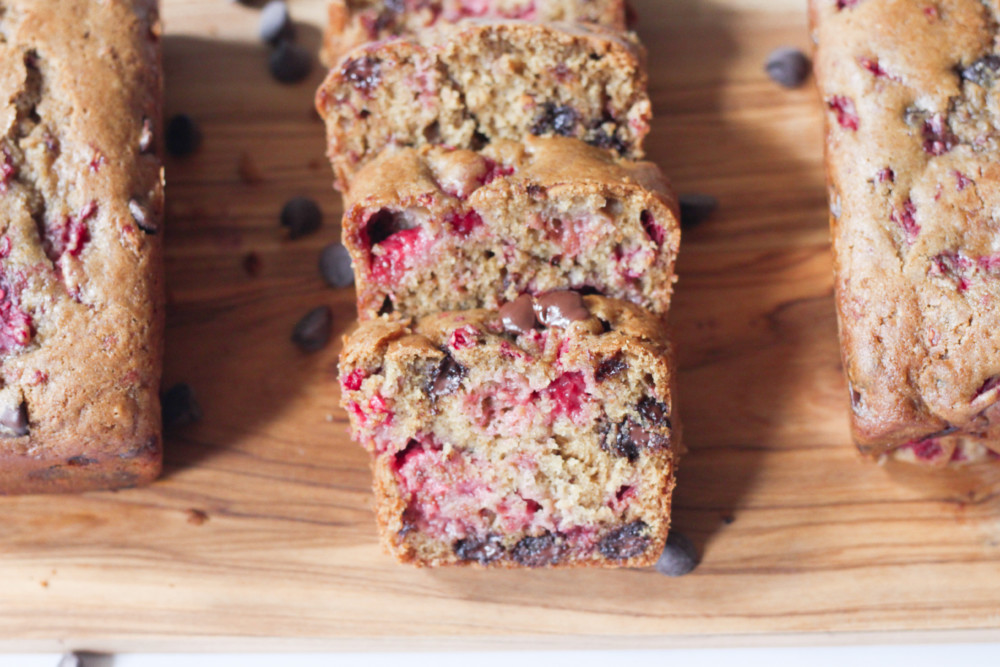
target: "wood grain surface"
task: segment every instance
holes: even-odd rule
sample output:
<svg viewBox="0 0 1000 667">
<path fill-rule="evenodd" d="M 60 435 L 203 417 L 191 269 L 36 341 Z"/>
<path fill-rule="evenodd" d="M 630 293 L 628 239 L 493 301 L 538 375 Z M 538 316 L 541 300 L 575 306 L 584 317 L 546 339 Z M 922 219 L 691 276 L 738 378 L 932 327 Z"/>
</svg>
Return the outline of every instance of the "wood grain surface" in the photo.
<svg viewBox="0 0 1000 667">
<path fill-rule="evenodd" d="M 846 392 L 838 359 L 821 151 L 821 113 L 812 88 L 788 93 L 767 80 L 761 68 L 766 54 L 776 45 L 808 46 L 803 0 L 637 0 L 648 48 L 655 119 L 649 150 L 683 192 L 711 192 L 722 201 L 717 216 L 685 234 L 672 319 L 680 349 L 680 401 L 689 453 L 680 472 L 674 522 L 705 554 L 699 570 L 683 579 L 667 579 L 651 571 L 495 572 L 418 570 L 395 565 L 376 545 L 366 454 L 348 441 L 335 380 L 338 343 L 315 355 L 301 355 L 288 341 L 293 324 L 312 306 L 333 304 L 338 337 L 353 324 L 352 291 L 325 289 L 315 268 L 320 248 L 338 238 L 339 199 L 331 190 L 321 125 L 310 104 L 321 72 L 302 85 L 280 86 L 266 74 L 267 50 L 255 41 L 257 11 L 224 0 L 164 0 L 168 113 L 188 112 L 203 126 L 204 144 L 192 158 L 170 160 L 167 251 L 170 301 L 165 383 L 191 382 L 205 411 L 204 421 L 168 434 L 165 477 L 150 488 L 80 496 L 0 498 L 0 648 L 86 647 L 107 650 L 268 647 L 395 647 L 437 641 L 439 646 L 586 645 L 644 646 L 729 637 L 775 641 L 895 632 L 870 638 L 926 637 L 922 630 L 976 630 L 975 639 L 1000 626 L 1000 472 L 991 469 L 955 474 L 886 469 L 859 461 L 848 440 Z M 284 200 L 300 193 L 321 201 L 327 223 L 317 235 L 289 242 L 276 222 Z M 322 0 L 291 0 L 303 43 L 318 46 Z"/>
</svg>

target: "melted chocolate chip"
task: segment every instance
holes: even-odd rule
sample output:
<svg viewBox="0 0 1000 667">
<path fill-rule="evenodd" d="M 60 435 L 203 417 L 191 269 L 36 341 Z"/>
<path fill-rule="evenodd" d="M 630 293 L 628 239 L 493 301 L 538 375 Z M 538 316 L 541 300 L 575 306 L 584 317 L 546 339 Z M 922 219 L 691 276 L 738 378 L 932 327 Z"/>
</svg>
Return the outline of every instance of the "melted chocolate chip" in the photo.
<svg viewBox="0 0 1000 667">
<path fill-rule="evenodd" d="M 623 359 L 620 353 L 605 359 L 600 362 L 595 371 L 595 380 L 600 383 L 628 369 L 628 364 Z"/>
<path fill-rule="evenodd" d="M 553 134 L 564 136 L 573 136 L 579 119 L 579 115 L 576 110 L 571 107 L 562 105 L 558 106 L 548 101 L 543 106 L 531 129 L 532 134 L 536 135 Z"/>
<path fill-rule="evenodd" d="M 381 62 L 370 56 L 365 56 L 347 61 L 343 66 L 342 74 L 353 87 L 365 95 L 369 95 L 381 82 Z"/>
<path fill-rule="evenodd" d="M 651 426 L 665 426 L 670 427 L 671 423 L 669 417 L 666 405 L 648 396 L 640 400 L 638 407 L 639 412 L 645 423 Z"/>
<path fill-rule="evenodd" d="M 571 322 L 589 319 L 590 313 L 584 304 L 580 294 L 572 291 L 558 291 L 546 293 L 535 298 L 534 308 L 538 319 L 545 327 L 567 327 Z"/>
<path fill-rule="evenodd" d="M 151 235 L 156 234 L 158 229 L 151 219 L 145 207 L 140 204 L 137 199 L 130 199 L 128 205 L 130 211 L 137 226 L 144 232 Z"/>
<path fill-rule="evenodd" d="M 655 565 L 655 569 L 660 573 L 672 577 L 684 576 L 694 570 L 700 560 L 696 549 L 691 541 L 684 535 L 675 531 L 671 531 L 668 536 L 663 553 Z"/>
<path fill-rule="evenodd" d="M 604 435 L 602 442 L 602 449 L 610 452 L 620 457 L 626 458 L 630 463 L 634 463 L 639 457 L 639 449 L 635 442 L 631 439 L 630 432 L 630 421 L 627 418 L 613 428 L 608 427 Z"/>
<path fill-rule="evenodd" d="M 459 388 L 461 381 L 467 373 L 467 369 L 460 364 L 450 355 L 446 355 L 439 364 L 432 372 L 425 389 L 435 402 L 439 397 L 451 394 Z"/>
<path fill-rule="evenodd" d="M 499 308 L 499 313 L 505 331 L 520 335 L 532 330 L 537 324 L 532 296 L 528 295 L 523 295 Z"/>
<path fill-rule="evenodd" d="M 472 537 L 460 540 L 455 543 L 453 548 L 456 555 L 461 561 L 474 561 L 484 565 L 494 562 L 504 555 L 505 549 L 499 536 L 492 534 L 482 538 Z"/>
<path fill-rule="evenodd" d="M 645 552 L 649 545 L 650 539 L 646 534 L 648 526 L 643 521 L 637 520 L 614 530 L 601 539 L 598 545 L 599 552 L 606 558 L 610 560 L 623 560 L 635 557 Z"/>
<path fill-rule="evenodd" d="M 28 418 L 26 404 L 22 401 L 18 406 L 5 406 L 0 412 L 0 437 L 20 437 L 28 434 Z"/>
<path fill-rule="evenodd" d="M 521 565 L 532 568 L 543 567 L 555 564 L 561 559 L 563 548 L 561 542 L 550 532 L 540 536 L 529 536 L 522 539 L 515 545 L 511 552 L 511 558 Z"/>
</svg>

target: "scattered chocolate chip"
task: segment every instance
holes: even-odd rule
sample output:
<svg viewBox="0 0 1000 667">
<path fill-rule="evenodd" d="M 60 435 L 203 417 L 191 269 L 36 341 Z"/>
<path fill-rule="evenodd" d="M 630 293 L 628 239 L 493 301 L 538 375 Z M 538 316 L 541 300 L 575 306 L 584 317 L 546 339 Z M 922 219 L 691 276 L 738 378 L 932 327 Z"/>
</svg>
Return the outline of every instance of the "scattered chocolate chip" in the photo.
<svg viewBox="0 0 1000 667">
<path fill-rule="evenodd" d="M 639 413 L 645 423 L 651 426 L 665 426 L 669 427 L 671 424 L 667 408 L 665 404 L 647 396 L 640 400 L 638 407 Z"/>
<path fill-rule="evenodd" d="M 457 557 L 464 561 L 474 561 L 484 565 L 495 561 L 504 555 L 505 549 L 499 536 L 492 534 L 482 538 L 473 537 L 460 540 L 455 543 L 453 548 Z"/>
<path fill-rule="evenodd" d="M 281 225 L 289 229 L 289 239 L 296 239 L 314 232 L 319 229 L 322 223 L 322 213 L 317 203 L 312 199 L 305 197 L 294 197 L 287 202 L 282 209 L 280 216 Z"/>
<path fill-rule="evenodd" d="M 349 60 L 343 65 L 342 74 L 354 88 L 366 95 L 370 94 L 381 82 L 381 62 L 370 56 L 365 56 Z"/>
<path fill-rule="evenodd" d="M 294 29 L 292 23 L 287 4 L 284 0 L 272 0 L 262 7 L 259 19 L 259 36 L 263 42 L 275 45 L 279 40 L 292 38 Z"/>
<path fill-rule="evenodd" d="M 262 262 L 259 255 L 255 252 L 249 252 L 244 255 L 242 263 L 243 269 L 248 276 L 256 277 L 260 274 L 262 267 Z"/>
<path fill-rule="evenodd" d="M 501 307 L 499 313 L 505 331 L 520 335 L 534 329 L 536 320 L 532 296 L 525 294 Z"/>
<path fill-rule="evenodd" d="M 313 66 L 313 59 L 310 51 L 290 41 L 282 41 L 272 53 L 269 60 L 269 69 L 273 77 L 281 83 L 290 84 L 300 82 L 308 76 Z"/>
<path fill-rule="evenodd" d="M 696 225 L 708 219 L 718 206 L 718 201 L 715 197 L 705 194 L 690 193 L 680 195 L 679 199 L 682 227 L 688 228 Z"/>
<path fill-rule="evenodd" d="M 81 657 L 75 653 L 67 653 L 62 656 L 59 661 L 57 667 L 84 667 Z"/>
<path fill-rule="evenodd" d="M 587 143 L 595 146 L 601 148 L 614 150 L 620 154 L 624 154 L 628 149 L 628 145 L 623 139 L 619 137 L 614 127 L 615 123 L 614 119 L 609 115 L 604 118 L 595 121 L 590 124 L 586 139 Z"/>
<path fill-rule="evenodd" d="M 558 563 L 562 555 L 562 544 L 551 532 L 540 536 L 529 536 L 522 539 L 515 545 L 511 552 L 511 558 L 522 566 L 534 568 L 549 566 Z"/>
<path fill-rule="evenodd" d="M 295 325 L 291 338 L 292 342 L 304 352 L 312 353 L 318 351 L 327 345 L 331 336 L 333 319 L 332 310 L 327 306 L 320 306 L 310 311 Z"/>
<path fill-rule="evenodd" d="M 148 118 L 143 118 L 139 141 L 139 148 L 141 153 L 148 153 L 153 146 L 154 136 L 153 122 Z"/>
<path fill-rule="evenodd" d="M 162 395 L 162 417 L 164 429 L 184 426 L 199 421 L 203 415 L 202 411 L 197 401 L 192 387 L 186 383 L 180 383 L 173 386 Z"/>
<path fill-rule="evenodd" d="M 533 135 L 542 135 L 551 133 L 562 136 L 573 136 L 579 119 L 579 115 L 576 110 L 568 106 L 558 106 L 550 102 L 545 102 L 531 129 Z"/>
<path fill-rule="evenodd" d="M 692 542 L 684 535 L 675 531 L 671 531 L 668 536 L 664 551 L 655 565 L 655 569 L 660 573 L 672 577 L 684 576 L 694 570 L 699 563 L 698 554 Z"/>
<path fill-rule="evenodd" d="M 799 49 L 788 47 L 781 47 L 771 52 L 766 61 L 765 70 L 771 79 L 782 86 L 791 89 L 800 87 L 808 77 L 811 69 L 810 59 Z"/>
<path fill-rule="evenodd" d="M 637 520 L 616 529 L 607 534 L 598 544 L 598 550 L 606 558 L 610 560 L 623 560 L 635 557 L 645 552 L 649 545 L 650 539 L 646 534 L 647 530 L 647 524 L 641 520 Z"/>
<path fill-rule="evenodd" d="M 1000 70 L 1000 55 L 990 54 L 976 61 L 968 67 L 961 69 L 960 74 L 963 79 L 979 85 L 985 86 L 992 84 Z"/>
<path fill-rule="evenodd" d="M 22 401 L 18 406 L 6 406 L 0 410 L 0 437 L 20 437 L 28 434 L 28 418 L 26 404 Z"/>
<path fill-rule="evenodd" d="M 241 181 L 249 185 L 254 185 L 264 181 L 263 176 L 248 152 L 241 152 L 240 156 L 238 160 L 237 171 Z"/>
<path fill-rule="evenodd" d="M 537 318 L 545 326 L 567 327 L 571 322 L 589 319 L 590 313 L 584 304 L 580 294 L 573 291 L 554 291 L 536 297 L 534 307 Z"/>
<path fill-rule="evenodd" d="M 613 356 L 602 360 L 598 365 L 595 371 L 595 380 L 600 383 L 628 369 L 628 364 L 622 357 L 620 353 Z"/>
<path fill-rule="evenodd" d="M 172 156 L 181 157 L 188 155 L 196 151 L 201 143 L 201 132 L 194 120 L 186 114 L 179 114 L 172 117 L 167 124 L 166 135 L 166 149 Z"/>
<path fill-rule="evenodd" d="M 457 390 L 468 370 L 457 362 L 450 354 L 446 354 L 438 366 L 433 370 L 425 388 L 429 396 L 435 401 L 440 397 L 451 394 Z"/>
<path fill-rule="evenodd" d="M 351 257 L 346 247 L 339 242 L 335 242 L 326 246 L 321 253 L 319 260 L 319 271 L 327 285 L 334 288 L 345 288 L 354 284 L 354 275 Z"/>
<path fill-rule="evenodd" d="M 128 206 L 136 225 L 144 232 L 151 235 L 156 234 L 158 230 L 157 225 L 151 220 L 146 208 L 139 203 L 137 199 L 130 199 Z"/>
</svg>

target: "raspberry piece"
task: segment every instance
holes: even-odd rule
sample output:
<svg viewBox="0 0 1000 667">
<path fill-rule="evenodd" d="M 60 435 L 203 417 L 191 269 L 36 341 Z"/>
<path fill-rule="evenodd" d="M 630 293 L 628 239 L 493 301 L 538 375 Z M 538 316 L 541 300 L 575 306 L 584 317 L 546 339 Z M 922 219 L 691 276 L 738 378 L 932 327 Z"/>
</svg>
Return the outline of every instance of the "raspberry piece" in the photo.
<svg viewBox="0 0 1000 667">
<path fill-rule="evenodd" d="M 344 388 L 351 391 L 356 391 L 360 389 L 363 381 L 367 376 L 365 372 L 361 369 L 355 369 L 344 379 L 343 384 Z"/>
<path fill-rule="evenodd" d="M 932 275 L 942 276 L 951 278 L 955 283 L 960 293 L 968 289 L 969 283 L 965 275 L 967 271 L 971 269 L 973 265 L 972 261 L 959 253 L 951 251 L 947 251 L 939 254 L 932 259 L 930 271 Z"/>
<path fill-rule="evenodd" d="M 879 183 L 888 182 L 892 183 L 895 179 L 895 174 L 893 169 L 886 167 L 879 171 L 877 175 L 877 179 Z"/>
<path fill-rule="evenodd" d="M 926 462 L 932 462 L 940 458 L 945 453 L 937 438 L 928 438 L 921 440 L 913 441 L 901 446 L 901 449 L 904 448 L 910 449 L 918 460 Z"/>
<path fill-rule="evenodd" d="M 828 108 L 836 113 L 839 125 L 845 129 L 853 131 L 858 130 L 860 122 L 853 100 L 845 96 L 833 96 L 827 103 Z"/>
<path fill-rule="evenodd" d="M 974 399 L 990 391 L 1000 385 L 1000 376 L 993 376 L 984 381 L 983 385 L 978 389 L 974 395 Z"/>
<path fill-rule="evenodd" d="M 974 183 L 969 177 L 958 171 L 956 169 L 954 173 L 956 178 L 958 191 L 964 191 L 965 188 Z"/>
<path fill-rule="evenodd" d="M 859 63 L 862 67 L 870 72 L 877 77 L 884 77 L 888 76 L 887 72 L 882 67 L 877 59 L 865 57 L 859 58 Z"/>
<path fill-rule="evenodd" d="M 374 280 L 381 283 L 396 283 L 406 271 L 412 268 L 415 258 L 425 250 L 428 242 L 418 227 L 397 232 L 377 245 L 380 250 L 379 254 L 373 256 L 370 272 Z"/>
<path fill-rule="evenodd" d="M 642 210 L 640 217 L 640 221 L 647 234 L 654 242 L 658 246 L 662 246 L 664 239 L 664 230 L 660 225 L 656 224 L 651 213 L 647 210 Z"/>
<path fill-rule="evenodd" d="M 892 215 L 892 220 L 901 226 L 909 243 L 913 242 L 919 234 L 920 228 L 915 219 L 915 206 L 910 198 L 904 202 L 902 210 L 894 209 Z"/>
<path fill-rule="evenodd" d="M 17 175 L 18 170 L 7 150 L 3 148 L 2 155 L 2 161 L 0 161 L 0 192 L 6 192 L 10 179 Z"/>
<path fill-rule="evenodd" d="M 456 350 L 466 349 L 475 346 L 479 341 L 479 331 L 471 326 L 467 326 L 457 329 L 453 332 L 449 342 L 449 346 Z"/>
<path fill-rule="evenodd" d="M 451 218 L 450 223 L 453 229 L 457 235 L 464 238 L 469 236 L 474 229 L 482 225 L 483 221 L 479 214 L 475 210 L 471 210 L 461 214 L 457 214 Z"/>
<path fill-rule="evenodd" d="M 10 290 L 6 288 L 0 288 L 0 353 L 7 353 L 25 346 L 29 343 L 32 337 L 32 318 L 22 310 L 14 300 Z"/>
<path fill-rule="evenodd" d="M 485 158 L 486 172 L 482 178 L 482 183 L 484 186 L 489 184 L 497 178 L 509 176 L 513 174 L 515 170 L 513 167 L 500 164 L 489 158 Z"/>
<path fill-rule="evenodd" d="M 580 410 L 586 391 L 586 386 L 582 372 L 572 372 L 564 374 L 552 382 L 545 391 L 546 395 L 554 402 L 553 416 L 564 415 L 571 418 Z"/>
<path fill-rule="evenodd" d="M 958 143 L 958 139 L 952 132 L 946 121 L 945 115 L 940 114 L 936 114 L 926 121 L 923 126 L 924 150 L 932 156 L 939 156 L 951 150 Z"/>
</svg>

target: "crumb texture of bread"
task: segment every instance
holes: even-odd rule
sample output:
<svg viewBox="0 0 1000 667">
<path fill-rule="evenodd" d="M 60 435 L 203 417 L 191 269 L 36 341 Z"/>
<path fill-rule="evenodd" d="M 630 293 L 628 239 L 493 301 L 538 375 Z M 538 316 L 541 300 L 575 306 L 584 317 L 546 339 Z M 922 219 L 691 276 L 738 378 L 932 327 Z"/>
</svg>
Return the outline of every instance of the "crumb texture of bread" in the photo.
<svg viewBox="0 0 1000 667">
<path fill-rule="evenodd" d="M 330 0 L 328 7 L 328 22 L 324 37 L 322 60 L 329 66 L 335 64 L 344 53 L 362 44 L 415 33 L 442 23 L 452 23 L 469 18 L 514 19 L 544 22 L 577 22 L 598 24 L 613 30 L 626 30 L 625 0 Z"/>
<path fill-rule="evenodd" d="M 497 311 L 485 309 L 440 313 L 412 321 L 377 319 L 365 323 L 346 341 L 340 360 L 342 403 L 349 415 L 352 436 L 371 453 L 375 477 L 376 513 L 384 546 L 400 560 L 421 565 L 472 565 L 498 567 L 648 566 L 661 554 L 669 527 L 669 509 L 681 434 L 673 408 L 674 356 L 659 320 L 628 302 L 558 291 L 533 298 L 525 296 Z"/>
<path fill-rule="evenodd" d="M 332 70 L 316 94 L 316 107 L 326 123 L 329 155 L 335 172 L 337 188 L 348 190 L 353 173 L 388 147 L 417 147 L 428 144 L 475 150 L 498 138 L 519 141 L 529 135 L 574 137 L 633 159 L 643 157 L 642 143 L 648 132 L 651 114 L 643 50 L 634 36 L 587 24 L 538 24 L 521 21 L 469 20 L 424 31 L 419 35 L 361 46 L 347 54 Z"/>
<path fill-rule="evenodd" d="M 674 267 L 680 241 L 677 202 L 666 180 L 653 163 L 628 161 L 574 139 L 528 137 L 522 142 L 498 140 L 479 152 L 432 147 L 387 151 L 360 171 L 347 199 L 342 237 L 353 258 L 361 320 L 389 313 L 404 317 L 419 317 L 440 311 L 498 307 L 524 293 L 538 294 L 559 289 L 584 290 L 631 301 L 659 315 L 667 312 L 675 278 Z"/>
<path fill-rule="evenodd" d="M 815 70 L 827 116 L 827 159 L 841 344 L 851 399 L 853 434 L 862 452 L 939 465 L 996 459 L 1000 448 L 1000 227 L 995 213 L 1000 207 L 1000 56 L 997 50 L 999 7 L 993 0 L 943 0 L 929 4 L 901 0 L 811 0 L 810 13 L 817 46 Z"/>
<path fill-rule="evenodd" d="M 159 399 L 163 330 L 162 238 L 163 184 L 160 145 L 162 86 L 158 6 L 154 0 L 1 0 L 0 5 L 0 169 L 0 467 L 0 493 L 67 492 L 131 486 L 148 482 L 159 473 L 162 449 Z"/>
</svg>

